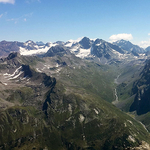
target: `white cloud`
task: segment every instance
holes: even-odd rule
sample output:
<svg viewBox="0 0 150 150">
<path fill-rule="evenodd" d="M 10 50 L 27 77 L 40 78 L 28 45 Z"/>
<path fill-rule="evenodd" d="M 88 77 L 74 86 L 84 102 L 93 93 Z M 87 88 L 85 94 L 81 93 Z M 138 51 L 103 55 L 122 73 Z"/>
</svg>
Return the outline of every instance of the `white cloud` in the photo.
<svg viewBox="0 0 150 150">
<path fill-rule="evenodd" d="M 109 37 L 110 42 L 114 42 L 118 40 L 124 39 L 125 40 L 132 40 L 133 38 L 132 34 L 123 33 L 121 34 L 115 34 Z"/>
<path fill-rule="evenodd" d="M 27 20 L 25 17 L 24 19 L 25 23 Z"/>
<path fill-rule="evenodd" d="M 0 3 L 7 3 L 14 4 L 15 2 L 15 0 L 0 0 Z"/>
<path fill-rule="evenodd" d="M 141 41 L 139 45 L 139 46 L 143 48 L 148 48 L 146 47 L 150 46 L 150 39 L 147 41 Z"/>
<path fill-rule="evenodd" d="M 150 36 L 150 33 L 147 34 Z"/>
</svg>

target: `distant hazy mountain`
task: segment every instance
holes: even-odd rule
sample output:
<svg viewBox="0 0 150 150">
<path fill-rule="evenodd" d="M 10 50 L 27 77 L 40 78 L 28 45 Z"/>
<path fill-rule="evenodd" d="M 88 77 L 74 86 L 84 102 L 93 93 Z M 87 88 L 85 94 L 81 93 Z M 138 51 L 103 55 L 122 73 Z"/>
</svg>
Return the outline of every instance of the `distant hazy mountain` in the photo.
<svg viewBox="0 0 150 150">
<path fill-rule="evenodd" d="M 54 44 L 63 45 L 64 45 L 65 42 L 61 41 L 57 41 L 55 42 L 54 43 Z"/>
<path fill-rule="evenodd" d="M 3 57 L 1 56 L 6 56 L 11 52 L 15 51 L 18 52 L 19 50 L 19 46 L 17 45 L 21 45 L 20 46 L 24 44 L 20 42 L 13 42 L 1 41 L 0 44 L 0 56 Z"/>
<path fill-rule="evenodd" d="M 46 45 L 41 41 L 35 43 L 39 46 L 41 46 Z"/>
<path fill-rule="evenodd" d="M 140 53 L 146 52 L 145 51 L 145 50 L 137 45 L 135 45 L 128 41 L 121 39 L 123 40 L 120 40 L 112 43 L 114 44 L 125 50 L 129 52 Z"/>
<path fill-rule="evenodd" d="M 146 52 L 150 51 L 150 46 L 145 49 Z"/>
</svg>

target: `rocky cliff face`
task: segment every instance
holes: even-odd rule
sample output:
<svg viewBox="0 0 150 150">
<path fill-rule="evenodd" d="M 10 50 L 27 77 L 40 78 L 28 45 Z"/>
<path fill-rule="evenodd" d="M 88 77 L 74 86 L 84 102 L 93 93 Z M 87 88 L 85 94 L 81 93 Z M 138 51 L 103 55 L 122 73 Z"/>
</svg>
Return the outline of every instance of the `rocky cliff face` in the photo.
<svg viewBox="0 0 150 150">
<path fill-rule="evenodd" d="M 135 94 L 136 94 L 134 101 L 135 102 L 131 105 L 130 110 L 131 111 L 136 111 L 138 115 L 144 114 L 150 111 L 150 100 L 149 96 L 150 88 L 149 84 L 150 82 L 150 61 L 148 60 L 145 66 L 145 67 L 141 73 L 141 78 L 137 81 L 134 83 L 133 92 Z"/>
</svg>

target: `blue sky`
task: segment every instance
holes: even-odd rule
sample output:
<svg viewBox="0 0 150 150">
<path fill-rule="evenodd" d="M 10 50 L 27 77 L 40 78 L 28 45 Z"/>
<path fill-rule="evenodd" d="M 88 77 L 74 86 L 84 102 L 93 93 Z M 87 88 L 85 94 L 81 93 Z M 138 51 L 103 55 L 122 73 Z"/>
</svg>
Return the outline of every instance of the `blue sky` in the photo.
<svg viewBox="0 0 150 150">
<path fill-rule="evenodd" d="M 24 42 L 28 40 L 48 42 L 63 41 L 67 41 L 71 39 L 75 39 L 86 36 L 92 39 L 99 38 L 103 39 L 107 41 L 113 41 L 118 40 L 122 38 L 130 41 L 143 47 L 147 47 L 150 43 L 150 0 L 0 0 L 0 41 L 4 40 L 11 41 L 20 41 Z"/>
</svg>

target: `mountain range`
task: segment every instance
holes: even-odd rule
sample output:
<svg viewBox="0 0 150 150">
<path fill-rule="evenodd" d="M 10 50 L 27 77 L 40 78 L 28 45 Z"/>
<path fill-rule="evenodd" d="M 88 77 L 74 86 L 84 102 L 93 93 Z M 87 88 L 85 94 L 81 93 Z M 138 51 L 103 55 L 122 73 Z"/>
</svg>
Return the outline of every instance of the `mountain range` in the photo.
<svg viewBox="0 0 150 150">
<path fill-rule="evenodd" d="M 71 40 L 66 42 L 59 41 L 52 43 L 48 43 L 44 44 L 43 42 L 38 42 L 34 43 L 34 42 L 30 40 L 24 43 L 22 42 L 13 42 L 1 41 L 0 44 L 0 52 L 1 56 L 7 56 L 11 52 L 20 52 L 21 55 L 39 55 L 44 54 L 52 47 L 57 46 L 55 45 L 63 46 L 69 49 L 71 53 L 75 54 L 77 57 L 96 60 L 101 62 L 104 63 L 108 63 L 115 59 L 120 60 L 131 59 L 135 58 L 144 59 L 149 56 L 148 52 L 147 54 L 148 48 L 144 50 L 145 49 L 138 47 L 140 46 L 135 45 L 128 41 L 122 40 L 112 43 L 107 42 L 101 39 L 92 40 L 86 37 L 85 37 L 80 40 L 76 41 Z"/>
</svg>

